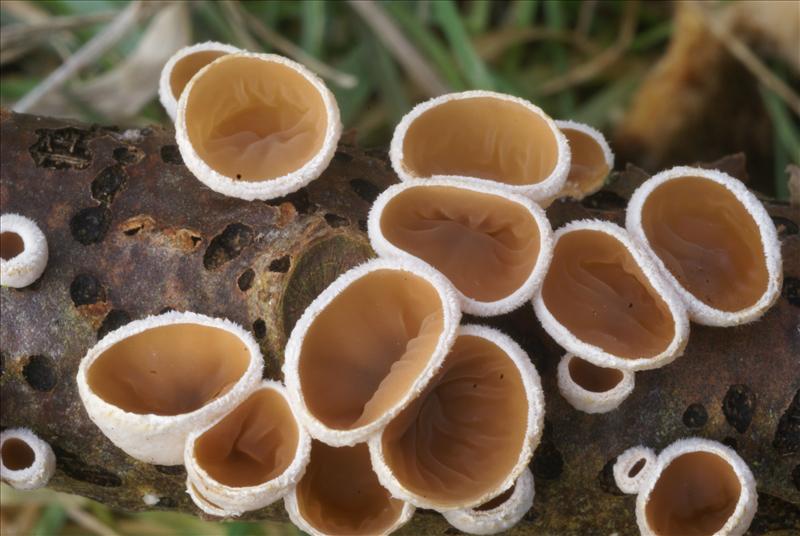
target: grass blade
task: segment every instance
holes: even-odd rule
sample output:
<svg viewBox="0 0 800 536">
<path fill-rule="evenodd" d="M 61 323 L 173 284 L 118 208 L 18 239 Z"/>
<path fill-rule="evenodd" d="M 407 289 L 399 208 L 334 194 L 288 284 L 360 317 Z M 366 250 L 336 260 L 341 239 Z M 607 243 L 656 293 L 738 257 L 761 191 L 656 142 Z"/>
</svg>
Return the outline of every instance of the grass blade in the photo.
<svg viewBox="0 0 800 536">
<path fill-rule="evenodd" d="M 486 66 L 477 54 L 470 41 L 466 30 L 454 3 L 450 0 L 442 0 L 433 3 L 432 8 L 434 16 L 441 27 L 466 78 L 472 87 L 478 89 L 494 89 L 495 84 Z"/>
</svg>

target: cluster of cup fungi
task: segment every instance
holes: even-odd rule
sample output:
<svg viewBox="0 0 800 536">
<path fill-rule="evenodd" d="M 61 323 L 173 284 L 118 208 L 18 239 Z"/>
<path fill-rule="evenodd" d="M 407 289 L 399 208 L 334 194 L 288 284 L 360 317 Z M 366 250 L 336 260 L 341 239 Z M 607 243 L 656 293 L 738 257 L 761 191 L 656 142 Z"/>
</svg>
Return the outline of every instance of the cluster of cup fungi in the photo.
<svg viewBox="0 0 800 536">
<path fill-rule="evenodd" d="M 587 125 L 553 120 L 529 101 L 493 92 L 471 91 L 441 96 L 416 106 L 397 126 L 390 148 L 391 164 L 401 181 L 378 196 L 368 218 L 368 236 L 379 258 L 344 273 L 312 302 L 289 335 L 283 368 L 285 384 L 262 380 L 263 357 L 252 335 L 234 323 L 189 312 L 171 312 L 134 321 L 104 336 L 82 359 L 77 376 L 80 397 L 91 419 L 114 444 L 139 461 L 187 467 L 186 490 L 203 513 L 230 518 L 282 499 L 293 523 L 310 534 L 388 534 L 408 522 L 416 507 L 437 510 L 456 528 L 472 534 L 492 534 L 515 526 L 534 503 L 534 483 L 528 464 L 543 432 L 544 401 L 538 373 L 522 348 L 501 331 L 477 325 L 460 325 L 462 312 L 484 317 L 505 313 L 530 302 L 544 329 L 567 351 L 557 370 L 562 396 L 579 411 L 599 413 L 615 410 L 634 389 L 634 371 L 663 367 L 681 355 L 689 337 L 689 322 L 727 327 L 758 319 L 777 299 L 783 273 L 776 230 L 760 202 L 738 181 L 719 171 L 680 167 L 656 174 L 637 189 L 628 206 L 625 228 L 599 220 L 577 220 L 553 232 L 543 208 L 561 197 L 581 198 L 598 190 L 613 167 L 613 155 L 602 135 Z M 175 123 L 177 144 L 188 170 L 215 192 L 248 200 L 274 198 L 297 190 L 319 176 L 331 161 L 342 129 L 336 101 L 323 82 L 303 66 L 280 56 L 250 53 L 214 42 L 181 49 L 163 68 L 160 99 Z M 642 534 L 743 534 L 758 506 L 754 479 L 746 463 L 732 450 L 711 440 L 687 437 L 659 453 L 638 445 L 619 456 L 612 472 L 621 491 L 637 495 L 636 518 Z M 2 285 L 26 287 L 39 277 L 47 264 L 47 241 L 35 222 L 20 215 L 2 215 Z M 45 485 L 56 465 L 52 449 L 27 429 L 12 429 L 0 437 L 2 479 L 22 490 Z"/>
</svg>

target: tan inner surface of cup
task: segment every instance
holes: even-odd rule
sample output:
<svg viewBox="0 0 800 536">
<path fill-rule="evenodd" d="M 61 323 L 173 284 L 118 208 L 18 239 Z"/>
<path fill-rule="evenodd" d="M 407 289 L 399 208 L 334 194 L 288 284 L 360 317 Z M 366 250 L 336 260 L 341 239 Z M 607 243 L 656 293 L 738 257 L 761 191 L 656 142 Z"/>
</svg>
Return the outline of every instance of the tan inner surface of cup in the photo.
<svg viewBox="0 0 800 536">
<path fill-rule="evenodd" d="M 403 502 L 390 496 L 389 492 L 381 486 L 373 470 L 367 445 L 362 443 L 352 447 L 331 447 L 315 440 L 312 444 L 310 462 L 303 477 L 297 486 L 296 494 L 299 511 L 308 522 L 319 531 L 326 534 L 348 536 L 382 534 L 394 525 L 402 514 Z"/>
<path fill-rule="evenodd" d="M 327 114 L 322 96 L 312 83 L 295 70 L 282 64 L 251 57 L 241 57 L 231 55 L 218 61 L 194 82 L 189 94 L 185 117 L 188 136 L 196 152 L 207 165 L 224 176 L 245 181 L 264 181 L 274 179 L 298 170 L 320 152 L 323 145 L 328 122 Z"/>
<path fill-rule="evenodd" d="M 618 385 L 623 380 L 623 374 L 620 370 L 616 369 L 597 366 L 583 359 L 574 356 L 570 361 L 568 367 L 570 376 L 574 382 L 587 391 L 595 392 L 599 393 L 609 391 Z"/>
<path fill-rule="evenodd" d="M 35 460 L 35 453 L 28 443 L 21 439 L 12 437 L 4 441 L 0 453 L 3 465 L 8 469 L 16 471 L 25 469 L 31 467 Z"/>
<path fill-rule="evenodd" d="M 500 347 L 481 337 L 461 335 L 456 341 L 442 368 L 425 392 L 390 423 L 383 433 L 382 443 L 384 458 L 398 481 L 407 489 L 442 507 L 466 507 L 501 486 L 518 462 L 526 439 L 528 412 L 528 399 L 520 373 L 515 364 Z"/>
<path fill-rule="evenodd" d="M 239 337 L 227 331 L 214 327 L 183 323 L 156 327 L 126 338 L 107 349 L 97 358 L 87 371 L 87 383 L 94 393 L 108 403 L 130 413 L 172 416 L 192 412 L 223 395 L 241 378 L 247 369 L 250 359 L 247 347 Z"/>
<path fill-rule="evenodd" d="M 9 260 L 15 257 L 24 251 L 24 241 L 20 235 L 12 231 L 7 231 L 0 233 L 0 257 L 4 260 Z"/>
<path fill-rule="evenodd" d="M 416 118 L 408 129 L 403 142 L 403 166 L 411 175 L 422 178 L 437 175 L 457 175 L 497 181 L 515 185 L 527 185 L 539 183 L 548 177 L 555 168 L 559 158 L 557 140 L 551 127 L 541 116 L 518 103 L 490 97 L 478 97 L 448 101 L 433 107 Z"/>
<path fill-rule="evenodd" d="M 532 214 L 523 206 L 501 197 L 457 188 L 436 186 L 411 188 L 403 191 L 388 202 L 381 216 L 381 229 L 386 239 L 396 246 L 426 261 L 445 275 L 465 296 L 479 301 L 490 302 L 505 298 L 521 287 L 529 277 L 538 260 L 540 237 L 538 225 Z"/>
<path fill-rule="evenodd" d="M 581 131 L 568 128 L 561 128 L 562 133 L 567 137 L 571 151 L 571 163 L 565 190 L 574 190 L 575 194 L 582 195 L 596 190 L 602 185 L 610 170 L 609 166 L 606 161 L 602 147 L 593 137 Z"/>
<path fill-rule="evenodd" d="M 704 536 L 714 534 L 723 527 L 736 508 L 741 492 L 741 484 L 731 465 L 718 455 L 707 452 L 691 452 L 679 456 L 670 462 L 660 475 L 646 503 L 645 510 L 647 521 L 654 532 L 660 536 Z"/>
<path fill-rule="evenodd" d="M 183 57 L 175 63 L 170 74 L 170 86 L 173 96 L 177 102 L 180 97 L 182 92 L 193 76 L 205 66 L 222 56 L 229 53 L 217 50 L 206 50 L 196 52 Z"/>
<path fill-rule="evenodd" d="M 255 486 L 269 481 L 284 473 L 294 459 L 299 441 L 298 427 L 287 401 L 276 391 L 264 388 L 255 393 L 218 423 L 198 437 L 194 447 L 194 453 L 198 463 L 214 480 L 228 486 L 237 487 Z"/>
<path fill-rule="evenodd" d="M 596 346 L 613 355 L 628 359 L 653 357 L 667 349 L 675 335 L 675 324 L 666 303 L 655 291 L 644 273 L 624 244 L 609 234 L 593 230 L 579 229 L 562 235 L 555 246 L 553 258 L 542 288 L 542 295 L 546 306 L 553 316 L 578 339 Z"/>
<path fill-rule="evenodd" d="M 516 481 L 511 487 L 496 497 L 485 503 L 475 508 L 475 510 L 480 511 L 487 511 L 492 510 L 498 507 L 507 501 L 513 494 L 516 486 Z"/>
<path fill-rule="evenodd" d="M 443 305 L 433 285 L 421 277 L 400 270 L 382 269 L 371 272 L 349 285 L 318 315 L 306 333 L 299 360 L 299 374 L 302 392 L 309 412 L 328 427 L 345 430 L 359 428 L 375 421 L 404 397 L 427 365 L 442 335 L 444 327 Z"/>
<path fill-rule="evenodd" d="M 739 200 L 725 187 L 713 181 L 697 177 L 686 177 L 668 181 L 659 186 L 649 195 L 642 208 L 641 223 L 649 244 L 668 269 L 684 288 L 705 304 L 723 311 L 736 311 L 755 305 L 768 288 L 769 275 L 758 225 Z"/>
</svg>

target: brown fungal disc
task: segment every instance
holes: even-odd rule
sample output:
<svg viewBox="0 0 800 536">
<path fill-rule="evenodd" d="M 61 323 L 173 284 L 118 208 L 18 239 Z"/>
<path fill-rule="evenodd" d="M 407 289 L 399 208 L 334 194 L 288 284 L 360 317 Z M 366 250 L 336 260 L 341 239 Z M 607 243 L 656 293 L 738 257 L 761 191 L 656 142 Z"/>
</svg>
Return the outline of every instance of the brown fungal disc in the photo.
<svg viewBox="0 0 800 536">
<path fill-rule="evenodd" d="M 298 170 L 319 153 L 323 146 L 328 125 L 328 113 L 320 91 L 295 69 L 276 61 L 266 61 L 257 57 L 232 55 L 216 62 L 193 82 L 188 97 L 185 114 L 188 137 L 197 154 L 210 168 L 226 177 L 233 177 L 242 181 L 264 181 L 278 178 Z"/>
<path fill-rule="evenodd" d="M 731 465 L 723 458 L 711 452 L 696 451 L 683 454 L 673 459 L 661 473 L 650 495 L 645 508 L 647 521 L 656 535 L 704 536 L 714 534 L 722 528 L 734 512 L 740 497 L 741 487 L 739 478 Z"/>
<path fill-rule="evenodd" d="M 577 357 L 573 357 L 569 363 L 569 369 L 570 375 L 573 381 L 585 390 L 598 393 L 609 391 L 619 384 L 623 378 L 623 372 L 617 369 L 602 367 L 593 364 Z"/>
<path fill-rule="evenodd" d="M 515 101 L 489 97 L 475 97 L 445 101 L 432 107 L 415 119 L 406 132 L 403 142 L 404 167 L 410 175 L 422 178 L 438 175 L 453 175 L 479 178 L 514 185 L 536 184 L 548 178 L 555 169 L 559 158 L 559 148 L 551 126 L 542 116 Z"/>
<path fill-rule="evenodd" d="M 192 412 L 224 394 L 243 376 L 249 365 L 251 355 L 242 340 L 228 331 L 204 325 L 183 323 L 159 326 L 125 338 L 104 351 L 88 369 L 87 382 L 92 391 L 106 402 L 131 413 L 171 416 Z"/>
<path fill-rule="evenodd" d="M 253 394 L 244 402 L 211 428 L 197 438 L 194 449 L 197 464 L 216 481 L 226 486 L 237 487 L 254 486 L 273 479 L 284 472 L 294 460 L 299 440 L 298 428 L 288 403 L 276 390 L 262 389 Z"/>
<path fill-rule="evenodd" d="M 313 440 L 309 464 L 303 477 L 298 484 L 295 493 L 299 513 L 306 522 L 319 533 L 334 535 L 362 535 L 383 534 L 390 530 L 403 515 L 404 502 L 391 497 L 388 491 L 381 486 L 372 468 L 368 448 L 364 443 L 351 447 L 332 447 Z"/>
<path fill-rule="evenodd" d="M 635 359 L 655 356 L 667 350 L 675 336 L 676 327 L 668 305 L 654 288 L 630 251 L 621 241 L 607 233 L 591 229 L 575 229 L 563 234 L 556 243 L 550 267 L 542 285 L 542 295 L 545 305 L 555 319 L 579 339 L 600 348 L 607 353 L 626 359 Z"/>
<path fill-rule="evenodd" d="M 423 393 L 388 425 L 381 438 L 383 456 L 394 477 L 402 487 L 440 508 L 459 508 L 476 502 L 502 485 L 519 461 L 526 439 L 529 406 L 528 397 L 519 369 L 501 348 L 487 339 L 471 335 L 461 335 L 456 341 L 442 368 Z"/>
<path fill-rule="evenodd" d="M 169 79 L 170 88 L 176 101 L 180 98 L 181 93 L 193 76 L 204 67 L 220 57 L 230 53 L 222 50 L 200 50 L 184 56 L 175 63 L 172 68 Z"/>
<path fill-rule="evenodd" d="M 442 272 L 464 296 L 483 302 L 493 302 L 507 297 L 523 285 L 530 276 L 537 262 L 540 248 L 540 234 L 537 222 L 526 207 L 503 197 L 462 188 L 438 186 L 411 188 L 402 191 L 389 201 L 383 210 L 380 225 L 384 237 L 395 246 L 424 260 Z"/>
<path fill-rule="evenodd" d="M 0 233 L 0 257 L 4 260 L 9 260 L 15 257 L 24 251 L 24 243 L 21 236 L 15 232 L 8 231 Z"/>
<path fill-rule="evenodd" d="M 421 277 L 401 270 L 380 269 L 364 276 L 347 287 L 316 317 L 305 335 L 299 359 L 299 377 L 308 410 L 317 419 L 330 428 L 349 430 L 370 424 L 405 396 L 430 360 L 444 330 L 443 305 L 435 286 Z"/>
<path fill-rule="evenodd" d="M 642 206 L 641 224 L 650 246 L 681 285 L 700 301 L 716 309 L 732 312 L 747 308 L 757 303 L 767 289 L 769 277 L 759 225 L 732 192 L 719 183 L 700 177 L 687 176 L 668 181 L 653 189 Z"/>
<path fill-rule="evenodd" d="M 17 471 L 25 469 L 31 466 L 34 462 L 35 458 L 35 454 L 32 448 L 26 442 L 21 439 L 15 437 L 10 438 L 3 442 L 2 449 L 0 457 L 4 466 L 11 470 Z"/>
</svg>

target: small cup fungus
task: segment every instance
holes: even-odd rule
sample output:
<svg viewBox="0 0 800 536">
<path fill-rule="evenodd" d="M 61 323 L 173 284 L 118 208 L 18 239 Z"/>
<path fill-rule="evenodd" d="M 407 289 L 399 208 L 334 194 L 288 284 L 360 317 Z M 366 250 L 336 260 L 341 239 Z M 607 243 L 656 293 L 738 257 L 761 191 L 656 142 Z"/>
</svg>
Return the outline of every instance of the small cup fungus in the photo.
<svg viewBox="0 0 800 536">
<path fill-rule="evenodd" d="M 28 218 L 17 214 L 3 214 L 0 218 L 0 285 L 17 288 L 25 287 L 36 281 L 43 273 L 48 261 L 48 247 L 46 238 L 35 222 Z"/>
<path fill-rule="evenodd" d="M 597 220 L 581 220 L 569 224 L 556 231 L 553 258 L 542 285 L 534 299 L 536 314 L 545 330 L 566 350 L 600 367 L 636 370 L 659 368 L 681 355 L 688 338 L 689 324 L 684 306 L 672 288 L 664 281 L 648 256 L 640 251 L 623 229 L 614 224 Z"/>
<path fill-rule="evenodd" d="M 399 414 L 377 435 L 371 438 L 369 443 L 373 466 L 381 482 L 394 496 L 420 507 L 443 511 L 477 507 L 509 489 L 526 467 L 541 436 L 544 416 L 544 401 L 539 377 L 528 356 L 513 340 L 496 330 L 481 326 L 463 326 L 441 369 L 420 396 Z"/>
<path fill-rule="evenodd" d="M 590 362 L 568 353 L 562 357 L 558 369 L 558 387 L 562 395 L 574 408 L 587 413 L 605 413 L 617 408 L 632 392 L 635 384 L 634 373 L 630 371 L 597 366 Z"/>
<path fill-rule="evenodd" d="M 196 177 L 214 191 L 247 200 L 275 198 L 294 192 L 318 177 L 328 165 L 334 154 L 341 132 L 339 112 L 334 96 L 319 78 L 302 65 L 277 55 L 239 52 L 222 56 L 204 67 L 192 77 L 180 97 L 176 122 L 176 139 L 185 164 Z"/>
<path fill-rule="evenodd" d="M 562 188 L 570 168 L 570 150 L 566 139 L 553 120 L 529 101 L 508 95 L 486 91 L 468 91 L 444 95 L 419 104 L 404 117 L 395 129 L 390 149 L 390 156 L 393 168 L 403 181 L 439 177 L 457 177 L 463 181 L 481 185 L 494 183 L 508 190 L 538 200 L 554 197 Z"/>
<path fill-rule="evenodd" d="M 552 252 L 551 229 L 543 210 L 527 198 L 506 192 L 493 186 L 463 184 L 454 179 L 430 179 L 425 181 L 413 181 L 392 186 L 380 195 L 373 206 L 369 219 L 369 235 L 373 248 L 382 256 L 422 259 L 444 274 L 460 293 L 463 311 L 485 317 L 500 314 L 514 309 L 531 299 L 545 274 Z"/>
<path fill-rule="evenodd" d="M 601 188 L 614 165 L 614 156 L 608 143 L 602 133 L 590 126 L 585 124 L 566 120 L 559 120 L 555 123 L 568 140 L 571 153 L 571 165 L 564 187 L 558 197 L 566 196 L 579 200 L 595 192 Z"/>
<path fill-rule="evenodd" d="M 129 323 L 103 337 L 82 359 L 77 376 L 79 393 L 89 416 L 112 442 L 131 456 L 145 462 L 167 465 L 183 464 L 185 441 L 190 432 L 202 428 L 227 413 L 250 395 L 261 380 L 263 361 L 258 345 L 249 333 L 234 323 L 189 312 L 170 312 Z"/>
<path fill-rule="evenodd" d="M 0 479 L 17 489 L 24 490 L 36 489 L 46 485 L 54 473 L 56 465 L 56 459 L 51 446 L 27 428 L 5 429 L 0 435 Z"/>
<path fill-rule="evenodd" d="M 646 536 L 739 536 L 746 532 L 757 509 L 757 497 L 755 480 L 748 466 L 734 450 L 714 441 L 697 438 L 687 438 L 676 442 L 664 449 L 656 459 L 648 448 L 635 447 L 620 456 L 614 468 L 615 478 L 620 489 L 629 493 L 638 493 L 636 504 L 636 518 L 641 533 Z"/>
<path fill-rule="evenodd" d="M 237 516 L 245 512 L 265 507 L 283 497 L 299 480 L 308 463 L 310 448 L 310 436 L 296 421 L 282 385 L 271 381 L 266 381 L 243 402 L 229 413 L 202 429 L 192 432 L 187 439 L 184 457 L 190 493 L 199 507 L 211 515 L 220 515 L 220 510 L 227 516 Z"/>
<path fill-rule="evenodd" d="M 626 224 L 630 234 L 646 248 L 665 277 L 676 289 L 684 301 L 692 319 L 701 324 L 720 326 L 738 325 L 757 319 L 773 304 L 780 294 L 782 278 L 782 266 L 780 245 L 774 225 L 762 204 L 742 183 L 722 172 L 690 167 L 677 167 L 655 175 L 636 190 L 628 206 Z"/>
</svg>

